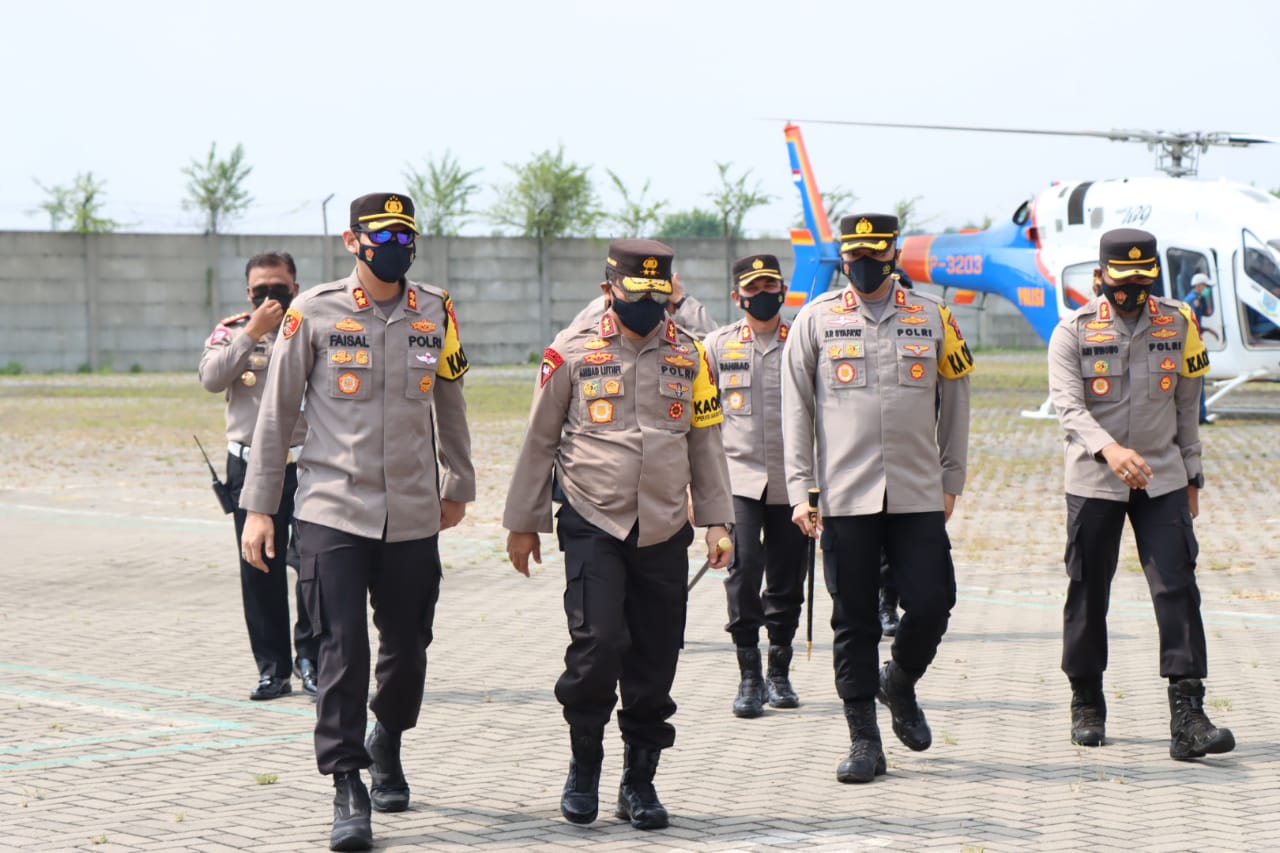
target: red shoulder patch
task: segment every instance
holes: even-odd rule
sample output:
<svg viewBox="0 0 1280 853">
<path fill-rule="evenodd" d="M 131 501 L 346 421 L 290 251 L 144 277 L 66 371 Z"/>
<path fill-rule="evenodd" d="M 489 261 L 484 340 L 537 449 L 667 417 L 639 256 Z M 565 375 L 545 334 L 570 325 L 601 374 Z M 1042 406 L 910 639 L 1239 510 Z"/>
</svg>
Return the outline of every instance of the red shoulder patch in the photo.
<svg viewBox="0 0 1280 853">
<path fill-rule="evenodd" d="M 547 382 L 554 373 L 564 362 L 563 356 L 550 346 L 544 349 L 543 359 L 540 368 L 539 383 L 539 387 L 545 386 Z"/>
</svg>

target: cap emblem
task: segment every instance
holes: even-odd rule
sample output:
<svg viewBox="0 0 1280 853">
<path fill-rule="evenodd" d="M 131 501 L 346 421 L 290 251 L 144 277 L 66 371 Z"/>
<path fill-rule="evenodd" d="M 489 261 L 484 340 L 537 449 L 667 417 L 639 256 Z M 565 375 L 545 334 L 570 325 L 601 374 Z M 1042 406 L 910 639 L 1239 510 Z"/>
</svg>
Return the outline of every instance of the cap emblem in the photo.
<svg viewBox="0 0 1280 853">
<path fill-rule="evenodd" d="M 655 257 L 650 256 L 642 262 L 643 274 L 646 275 L 656 275 L 657 273 L 659 262 Z"/>
<path fill-rule="evenodd" d="M 863 235 L 872 233 L 873 229 L 873 225 L 866 217 L 859 219 L 855 226 L 855 235 Z"/>
<path fill-rule="evenodd" d="M 1142 256 L 1142 252 L 1136 245 L 1129 250 L 1128 255 L 1129 259 L 1134 260 L 1139 260 Z"/>
<path fill-rule="evenodd" d="M 389 214 L 400 214 L 404 212 L 403 203 L 394 195 L 388 198 L 384 205 L 384 211 Z"/>
</svg>

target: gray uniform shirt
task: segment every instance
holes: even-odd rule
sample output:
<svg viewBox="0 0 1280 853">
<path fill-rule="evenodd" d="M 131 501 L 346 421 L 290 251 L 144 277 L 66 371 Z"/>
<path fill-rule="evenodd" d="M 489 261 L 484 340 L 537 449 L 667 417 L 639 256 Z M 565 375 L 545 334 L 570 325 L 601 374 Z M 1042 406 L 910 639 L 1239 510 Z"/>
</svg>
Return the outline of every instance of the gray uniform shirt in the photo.
<svg viewBox="0 0 1280 853">
<path fill-rule="evenodd" d="M 400 302 L 388 317 L 373 303 L 353 272 L 347 279 L 317 286 L 299 295 L 287 312 L 268 374 L 240 505 L 247 510 L 274 514 L 280 499 L 288 442 L 304 396 L 311 428 L 298 461 L 297 518 L 365 537 L 393 542 L 425 538 L 439 532 L 440 498 L 463 502 L 475 500 L 475 480 L 461 379 L 467 367 L 448 293 L 425 283 L 407 282 Z"/>
<path fill-rule="evenodd" d="M 206 343 L 198 368 L 198 376 L 204 388 L 211 392 L 224 392 L 226 403 L 225 419 L 227 440 L 250 446 L 278 330 L 271 331 L 256 341 L 244 332 L 250 315 L 245 313 L 224 319 L 215 329 Z M 300 416 L 295 424 L 289 444 L 293 446 L 302 444 L 306 434 L 305 418 Z"/>
<path fill-rule="evenodd" d="M 1146 492 L 1153 498 L 1188 486 L 1188 480 L 1202 474 L 1198 421 L 1200 389 L 1209 361 L 1189 308 L 1177 300 L 1152 296 L 1132 329 L 1114 311 L 1109 301 L 1099 295 L 1060 322 L 1051 337 L 1048 358 L 1050 395 L 1064 430 L 1065 492 L 1076 496 L 1128 501 L 1130 489 L 1113 474 L 1099 452 L 1113 441 L 1139 452 L 1153 471 Z"/>
<path fill-rule="evenodd" d="M 642 547 L 667 541 L 682 529 L 688 520 L 687 500 L 691 497 L 695 524 L 702 526 L 732 522 L 733 509 L 720 429 L 721 415 L 712 371 L 701 345 L 670 321 L 644 342 L 623 338 L 612 311 L 591 322 L 562 331 L 545 351 L 524 443 L 515 467 L 504 510 L 503 527 L 515 532 L 552 531 L 552 470 L 570 505 L 584 518 L 617 539 L 625 539 L 638 521 L 638 545 Z"/>
<path fill-rule="evenodd" d="M 805 305 L 794 320 L 784 349 L 782 379 L 784 453 L 790 504 L 807 503 L 807 489 L 817 485 L 822 515 L 835 516 L 943 511 L 945 493 L 960 495 L 964 486 L 969 424 L 969 378 L 974 362 L 953 315 L 938 298 L 902 287 L 895 281 L 888 307 L 877 320 L 852 288 L 826 292 Z"/>
<path fill-rule="evenodd" d="M 783 460 L 781 374 L 783 347 L 789 333 L 789 324 L 781 323 L 775 332 L 762 337 L 755 333 L 744 317 L 736 323 L 718 328 L 705 338 L 704 345 L 716 370 L 724 420 L 722 432 L 733 494 L 758 500 L 764 495 L 768 505 L 789 503 Z"/>
</svg>

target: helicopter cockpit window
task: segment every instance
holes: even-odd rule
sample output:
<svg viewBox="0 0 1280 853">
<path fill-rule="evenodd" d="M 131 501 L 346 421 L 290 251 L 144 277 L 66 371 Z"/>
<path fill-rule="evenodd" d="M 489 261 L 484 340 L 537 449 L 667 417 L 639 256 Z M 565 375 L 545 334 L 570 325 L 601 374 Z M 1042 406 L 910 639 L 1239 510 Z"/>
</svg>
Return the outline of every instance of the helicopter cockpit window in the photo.
<svg viewBox="0 0 1280 853">
<path fill-rule="evenodd" d="M 1205 255 L 1197 251 L 1186 250 L 1170 246 L 1166 251 L 1166 263 L 1170 295 L 1174 298 L 1188 302 L 1192 276 L 1198 273 L 1210 274 L 1208 259 Z"/>
<path fill-rule="evenodd" d="M 1244 233 L 1244 244 L 1242 268 L 1245 279 L 1238 289 L 1238 296 L 1244 313 L 1245 329 L 1250 344 L 1280 345 L 1280 263 L 1280 254 L 1274 246 L 1263 242 L 1246 229 Z"/>
</svg>

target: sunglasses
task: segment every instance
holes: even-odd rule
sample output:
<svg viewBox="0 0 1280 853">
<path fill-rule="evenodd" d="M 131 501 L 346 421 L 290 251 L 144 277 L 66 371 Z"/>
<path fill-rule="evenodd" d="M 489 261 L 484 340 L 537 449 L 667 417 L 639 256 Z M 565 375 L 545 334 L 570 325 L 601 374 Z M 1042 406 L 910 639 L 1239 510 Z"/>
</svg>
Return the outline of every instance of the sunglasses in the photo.
<svg viewBox="0 0 1280 853">
<path fill-rule="evenodd" d="M 272 285 L 270 286 L 257 286 L 251 289 L 251 296 L 255 299 L 263 299 L 270 298 L 280 301 L 289 296 L 292 288 L 288 285 Z"/>
<path fill-rule="evenodd" d="M 612 289 L 615 297 L 627 303 L 634 303 L 646 298 L 650 298 L 655 302 L 662 304 L 668 303 L 669 295 L 653 291 L 632 292 L 613 287 Z"/>
<path fill-rule="evenodd" d="M 411 244 L 414 240 L 416 235 L 412 232 L 408 231 L 393 231 L 389 229 L 385 229 L 377 231 L 370 231 L 362 229 L 360 233 L 366 234 L 375 245 L 383 245 L 389 243 L 393 238 L 402 246 L 406 246 Z"/>
</svg>

